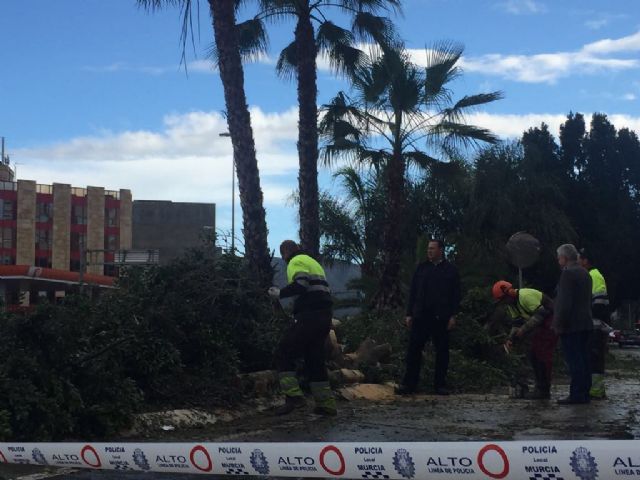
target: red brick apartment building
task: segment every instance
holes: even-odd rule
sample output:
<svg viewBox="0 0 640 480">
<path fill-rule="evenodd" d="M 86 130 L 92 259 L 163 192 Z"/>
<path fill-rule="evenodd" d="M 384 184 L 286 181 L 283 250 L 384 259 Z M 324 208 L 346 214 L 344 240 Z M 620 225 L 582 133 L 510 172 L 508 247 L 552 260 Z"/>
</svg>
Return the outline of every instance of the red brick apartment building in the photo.
<svg viewBox="0 0 640 480">
<path fill-rule="evenodd" d="M 101 187 L 76 188 L 66 184 L 41 185 L 31 180 L 12 181 L 12 175 L 4 175 L 0 168 L 0 298 L 4 297 L 4 304 L 8 306 L 29 306 L 44 296 L 53 302 L 80 283 L 92 285 L 96 288 L 113 286 L 115 271 L 113 264 L 115 251 L 132 249 L 132 198 L 130 190 L 109 191 Z M 84 262 L 87 269 L 79 273 Z"/>
</svg>

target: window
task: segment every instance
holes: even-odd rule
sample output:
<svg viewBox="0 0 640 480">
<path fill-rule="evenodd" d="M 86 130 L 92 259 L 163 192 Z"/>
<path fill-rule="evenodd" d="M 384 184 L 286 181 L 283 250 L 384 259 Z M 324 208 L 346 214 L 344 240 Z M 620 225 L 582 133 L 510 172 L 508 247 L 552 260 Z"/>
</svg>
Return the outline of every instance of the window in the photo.
<svg viewBox="0 0 640 480">
<path fill-rule="evenodd" d="M 104 275 L 113 277 L 117 276 L 118 272 L 117 267 L 113 265 L 104 265 Z"/>
<path fill-rule="evenodd" d="M 117 227 L 118 225 L 118 209 L 114 208 L 105 208 L 105 225 L 111 227 Z"/>
<path fill-rule="evenodd" d="M 14 211 L 14 201 L 4 199 L 0 199 L 0 219 L 5 220 L 15 220 Z"/>
<path fill-rule="evenodd" d="M 0 264 L 6 265 L 10 265 L 15 264 L 15 260 L 14 257 L 9 254 L 0 254 Z"/>
<path fill-rule="evenodd" d="M 36 250 L 51 250 L 51 231 L 47 229 L 36 229 Z"/>
<path fill-rule="evenodd" d="M 109 250 L 114 251 L 118 249 L 118 235 L 112 234 L 108 234 L 110 235 L 105 236 L 105 244 L 104 246 L 105 250 Z"/>
<path fill-rule="evenodd" d="M 85 249 L 86 245 L 86 235 L 83 233 L 75 232 L 71 232 L 70 245 L 71 251 L 81 251 Z"/>
<path fill-rule="evenodd" d="M 87 216 L 86 205 L 81 205 L 73 204 L 71 212 L 71 223 L 77 225 L 83 225 L 87 223 Z"/>
<path fill-rule="evenodd" d="M 48 257 L 37 257 L 35 261 L 35 267 L 51 268 L 52 262 L 51 264 L 51 259 Z"/>
<path fill-rule="evenodd" d="M 14 229 L 8 227 L 0 228 L 0 248 L 14 248 L 15 242 L 15 233 Z"/>
<path fill-rule="evenodd" d="M 70 266 L 69 270 L 71 271 L 78 272 L 80 271 L 80 260 L 78 259 L 72 259 L 70 262 Z"/>
<path fill-rule="evenodd" d="M 53 205 L 50 203 L 38 202 L 36 205 L 36 222 L 48 222 L 52 220 L 53 216 Z"/>
</svg>

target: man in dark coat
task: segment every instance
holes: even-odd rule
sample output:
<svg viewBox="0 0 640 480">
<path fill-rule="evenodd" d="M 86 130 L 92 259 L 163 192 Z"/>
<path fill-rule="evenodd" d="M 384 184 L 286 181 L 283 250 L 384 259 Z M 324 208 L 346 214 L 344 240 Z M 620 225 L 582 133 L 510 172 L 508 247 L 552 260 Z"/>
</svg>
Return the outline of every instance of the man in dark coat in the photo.
<svg viewBox="0 0 640 480">
<path fill-rule="evenodd" d="M 589 351 L 589 343 L 593 328 L 593 324 L 591 308 L 592 288 L 592 280 L 587 270 L 578 263 L 578 252 L 575 246 L 571 244 L 563 244 L 557 250 L 558 262 L 562 270 L 558 284 L 556 297 L 554 303 L 554 318 L 552 327 L 556 333 L 560 335 L 561 345 L 571 378 L 570 392 L 568 397 L 557 401 L 560 405 L 590 403 L 591 373 Z"/>
<path fill-rule="evenodd" d="M 449 332 L 455 325 L 455 315 L 458 311 L 460 300 L 460 281 L 457 269 L 444 258 L 444 243 L 438 239 L 429 242 L 427 251 L 428 261 L 418 265 L 413 277 L 405 322 L 410 331 L 410 339 L 406 359 L 406 372 L 402 383 L 395 392 L 402 395 L 416 393 L 422 360 L 422 353 L 427 341 L 431 339 L 435 348 L 435 375 L 434 382 L 435 392 L 440 395 L 448 395 L 446 377 L 449 361 Z"/>
</svg>

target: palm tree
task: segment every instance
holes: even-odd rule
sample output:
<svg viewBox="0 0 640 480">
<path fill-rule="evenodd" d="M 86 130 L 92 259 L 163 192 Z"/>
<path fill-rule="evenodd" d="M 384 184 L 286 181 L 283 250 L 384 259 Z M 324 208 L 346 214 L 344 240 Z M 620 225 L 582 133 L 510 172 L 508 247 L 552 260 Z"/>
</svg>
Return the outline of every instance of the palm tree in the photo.
<svg viewBox="0 0 640 480">
<path fill-rule="evenodd" d="M 473 146 L 479 142 L 496 143 L 497 139 L 489 130 L 466 124 L 465 115 L 470 109 L 502 98 L 502 93 L 498 92 L 466 96 L 454 103 L 449 84 L 462 73 L 457 65 L 463 51 L 461 46 L 444 42 L 426 52 L 426 67 L 422 68 L 412 62 L 403 45 L 373 49 L 364 65 L 357 69 L 352 79 L 353 97 L 341 92 L 327 105 L 323 106 L 324 114 L 319 129 L 327 143 L 324 149 L 325 161 L 330 162 L 337 158 L 344 158 L 384 168 L 386 176 L 386 221 L 383 235 L 382 270 L 379 291 L 374 302 L 378 308 L 398 307 L 402 301 L 399 282 L 402 251 L 401 233 L 404 219 L 405 184 L 408 164 L 426 167 L 438 161 L 436 157 L 449 156 L 460 147 Z M 431 154 L 418 149 L 421 142 Z"/>
<path fill-rule="evenodd" d="M 320 195 L 320 229 L 322 241 L 322 254 L 324 258 L 341 260 L 360 265 L 362 277 L 374 277 L 379 262 L 380 242 L 379 232 L 385 221 L 383 214 L 384 198 L 380 174 L 374 171 L 360 172 L 352 167 L 343 167 L 334 174 L 334 179 L 339 181 L 343 195 L 333 196 L 326 192 Z"/>
<path fill-rule="evenodd" d="M 300 229 L 299 234 L 303 250 L 313 255 L 319 254 L 319 198 L 317 176 L 318 151 L 317 64 L 316 59 L 319 53 L 327 57 L 333 70 L 343 73 L 351 73 L 359 64 L 364 53 L 355 47 L 357 41 L 361 40 L 387 43 L 393 36 L 392 24 L 386 18 L 377 16 L 377 12 L 399 9 L 400 0 L 259 0 L 261 11 L 257 16 L 242 25 L 248 53 L 252 55 L 256 53 L 256 46 L 264 46 L 264 20 L 293 18 L 296 23 L 293 41 L 281 52 L 277 65 L 277 72 L 287 78 L 296 77 L 299 108 L 299 135 L 298 139 L 299 171 L 298 184 Z M 328 19 L 329 8 L 351 16 L 352 20 L 351 30 L 343 29 Z"/>
<path fill-rule="evenodd" d="M 243 232 L 245 243 L 245 257 L 261 283 L 267 285 L 272 281 L 272 271 L 267 240 L 267 229 L 254 140 L 244 87 L 244 74 L 239 39 L 241 32 L 236 24 L 235 17 L 236 2 L 228 0 L 207 0 L 212 19 L 216 49 L 217 62 L 224 90 L 228 126 L 233 148 L 241 204 L 243 215 Z M 139 4 L 147 8 L 155 9 L 168 5 L 178 5 L 182 8 L 183 27 L 182 38 L 185 43 L 190 26 L 193 4 L 192 0 L 138 0 Z"/>
</svg>

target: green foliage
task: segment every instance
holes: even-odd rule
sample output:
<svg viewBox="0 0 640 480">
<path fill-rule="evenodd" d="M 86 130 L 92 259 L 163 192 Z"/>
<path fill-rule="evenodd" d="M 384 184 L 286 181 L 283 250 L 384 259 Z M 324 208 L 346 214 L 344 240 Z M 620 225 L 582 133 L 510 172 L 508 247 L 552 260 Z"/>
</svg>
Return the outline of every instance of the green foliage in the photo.
<svg viewBox="0 0 640 480">
<path fill-rule="evenodd" d="M 31 314 L 3 316 L 0 320 L 0 414 L 0 437 L 10 435 L 16 439 L 58 439 L 73 436 L 81 437 L 112 436 L 130 426 L 134 414 L 144 408 L 202 405 L 209 406 L 238 400 L 240 393 L 235 387 L 237 373 L 270 367 L 273 350 L 283 325 L 283 318 L 275 314 L 267 297 L 240 258 L 230 255 L 215 255 L 212 243 L 186 253 L 170 265 L 147 269 L 131 268 L 124 273 L 117 290 L 105 293 L 93 303 L 83 296 L 67 297 L 62 305 L 43 305 Z"/>
<path fill-rule="evenodd" d="M 487 319 L 494 311 L 494 307 L 485 290 L 472 288 L 463 298 L 456 328 L 451 335 L 451 351 L 449 376 L 452 387 L 459 391 L 489 391 L 492 387 L 508 385 L 519 361 L 512 356 L 505 355 L 502 345 L 505 336 L 492 336 L 484 326 Z M 379 343 L 389 343 L 392 348 L 391 364 L 381 369 L 369 368 L 363 370 L 368 381 L 399 381 L 404 370 L 404 360 L 409 336 L 404 324 L 405 313 L 401 311 L 387 312 L 378 313 L 370 312 L 345 319 L 340 328 L 339 337 L 349 351 L 355 350 L 368 336 Z M 434 357 L 429 346 L 421 377 L 421 387 L 428 391 L 433 385 Z"/>
</svg>

